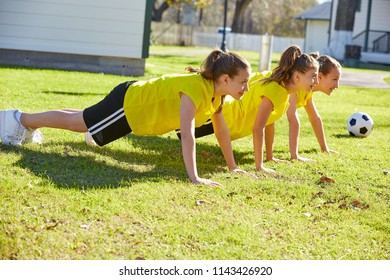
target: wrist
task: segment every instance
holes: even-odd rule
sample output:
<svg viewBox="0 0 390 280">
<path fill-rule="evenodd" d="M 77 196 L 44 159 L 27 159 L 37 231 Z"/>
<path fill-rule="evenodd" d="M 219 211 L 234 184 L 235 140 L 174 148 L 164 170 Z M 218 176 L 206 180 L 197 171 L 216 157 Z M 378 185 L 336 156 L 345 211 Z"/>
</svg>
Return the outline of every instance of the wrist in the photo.
<svg viewBox="0 0 390 280">
<path fill-rule="evenodd" d="M 195 183 L 199 182 L 199 177 L 197 176 L 189 176 L 189 180 L 193 183 Z"/>
<path fill-rule="evenodd" d="M 232 171 L 238 168 L 236 164 L 232 165 L 228 165 L 229 172 L 230 171 Z"/>
</svg>

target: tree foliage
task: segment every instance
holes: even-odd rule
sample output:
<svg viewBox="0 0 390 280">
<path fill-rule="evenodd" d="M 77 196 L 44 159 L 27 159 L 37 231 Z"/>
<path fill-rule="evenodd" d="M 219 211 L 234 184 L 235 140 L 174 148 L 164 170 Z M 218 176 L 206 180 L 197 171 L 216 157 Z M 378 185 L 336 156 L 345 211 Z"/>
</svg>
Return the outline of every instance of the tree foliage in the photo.
<svg viewBox="0 0 390 280">
<path fill-rule="evenodd" d="M 154 21 L 161 21 L 164 13 L 166 11 L 171 7 L 180 7 L 181 4 L 186 3 L 201 9 L 212 2 L 212 0 L 161 0 L 153 0 L 153 4 L 152 19 Z"/>
<path fill-rule="evenodd" d="M 227 25 L 231 27 L 233 32 L 239 33 L 262 34 L 266 33 L 277 36 L 298 37 L 303 36 L 304 30 L 304 21 L 294 19 L 297 15 L 318 4 L 316 0 L 228 0 Z M 159 9 L 168 8 L 179 10 L 182 4 L 185 3 L 192 5 L 199 13 L 198 17 L 203 17 L 198 22 L 205 26 L 222 26 L 224 17 L 224 0 L 172 0 L 168 1 L 160 0 L 155 0 L 155 10 L 159 12 Z M 167 17 L 174 16 L 167 13 Z"/>
</svg>

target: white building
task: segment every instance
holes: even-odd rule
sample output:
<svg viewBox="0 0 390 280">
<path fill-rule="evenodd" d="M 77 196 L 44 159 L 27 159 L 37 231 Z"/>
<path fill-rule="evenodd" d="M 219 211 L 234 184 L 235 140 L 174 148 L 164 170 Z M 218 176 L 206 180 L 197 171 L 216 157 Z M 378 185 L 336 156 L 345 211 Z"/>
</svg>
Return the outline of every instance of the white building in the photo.
<svg viewBox="0 0 390 280">
<path fill-rule="evenodd" d="M 0 0 L 0 64 L 9 64 L 26 66 L 109 73 L 127 75 L 144 75 L 145 59 L 148 55 L 149 47 L 150 26 L 153 1 L 149 0 L 130 1 L 126 0 L 114 0 L 108 1 L 98 0 Z"/>
<path fill-rule="evenodd" d="M 338 0 L 333 0 L 317 6 L 297 16 L 297 19 L 305 20 L 305 45 L 304 52 L 317 51 L 327 53 L 340 60 L 345 60 L 345 45 L 359 46 L 361 50 L 360 61 L 386 64 L 390 64 L 390 22 L 389 18 L 390 10 L 390 0 L 358 0 L 358 6 L 355 15 L 354 27 L 350 38 L 341 36 L 335 29 L 336 15 Z"/>
</svg>

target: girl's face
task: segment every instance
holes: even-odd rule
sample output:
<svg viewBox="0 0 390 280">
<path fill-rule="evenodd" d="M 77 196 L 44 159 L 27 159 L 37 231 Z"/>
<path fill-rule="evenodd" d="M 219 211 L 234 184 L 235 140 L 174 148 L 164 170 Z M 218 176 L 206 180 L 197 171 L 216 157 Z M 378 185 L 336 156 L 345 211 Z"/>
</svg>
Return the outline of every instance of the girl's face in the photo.
<svg viewBox="0 0 390 280">
<path fill-rule="evenodd" d="M 243 96 L 248 90 L 248 84 L 251 73 L 251 69 L 241 69 L 238 74 L 238 75 L 232 77 L 226 76 L 228 77 L 225 77 L 226 88 L 227 94 L 231 95 L 234 99 L 239 100 L 243 97 Z"/>
<path fill-rule="evenodd" d="M 342 70 L 337 67 L 333 67 L 331 72 L 330 72 L 326 75 L 320 72 L 318 78 L 319 82 L 316 86 L 314 90 L 317 91 L 321 91 L 330 96 L 334 89 L 335 89 L 339 87 L 339 82 L 341 75 L 341 71 Z"/>
<path fill-rule="evenodd" d="M 304 73 L 299 73 L 299 76 L 298 81 L 296 84 L 298 88 L 296 89 L 299 91 L 311 92 L 315 87 L 318 83 L 318 67 L 314 67 L 312 68 L 303 74 Z"/>
</svg>

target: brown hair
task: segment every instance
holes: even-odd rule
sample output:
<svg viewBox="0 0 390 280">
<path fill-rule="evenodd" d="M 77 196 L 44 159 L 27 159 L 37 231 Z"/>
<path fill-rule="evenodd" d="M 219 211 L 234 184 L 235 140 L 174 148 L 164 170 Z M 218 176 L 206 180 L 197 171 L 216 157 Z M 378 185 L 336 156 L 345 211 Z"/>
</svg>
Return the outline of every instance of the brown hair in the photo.
<svg viewBox="0 0 390 280">
<path fill-rule="evenodd" d="M 186 72 L 196 73 L 200 73 L 203 77 L 207 79 L 214 80 L 218 79 L 221 75 L 226 74 L 231 77 L 238 75 L 240 69 L 250 69 L 251 67 L 247 60 L 239 55 L 235 53 L 226 51 L 226 52 L 219 49 L 216 49 L 209 54 L 202 64 L 200 68 L 194 68 L 190 66 L 186 67 Z"/>
<path fill-rule="evenodd" d="M 321 55 L 317 52 L 313 52 L 315 53 L 310 53 L 310 56 L 314 57 L 318 62 L 319 64 L 319 72 L 320 72 L 325 75 L 329 74 L 332 70 L 334 68 L 342 69 L 341 68 L 342 66 L 341 65 L 337 60 L 327 55 Z"/>
<path fill-rule="evenodd" d="M 240 70 L 246 70 L 251 68 L 250 64 L 246 59 L 235 53 L 227 51 L 223 51 L 219 49 L 215 49 L 209 54 L 202 64 L 200 68 L 195 68 L 188 66 L 184 69 L 188 72 L 193 73 L 198 73 L 202 75 L 206 79 L 215 81 L 217 79 L 221 76 L 227 74 L 230 78 L 238 75 Z M 221 104 L 216 112 L 220 112 L 224 104 L 225 95 L 222 98 Z"/>
<path fill-rule="evenodd" d="M 270 77 L 262 80 L 266 83 L 271 83 L 269 82 L 275 81 L 279 83 L 279 84 L 286 83 L 290 80 L 294 72 L 297 71 L 301 73 L 305 73 L 311 69 L 315 66 L 319 64 L 313 57 L 309 55 L 302 52 L 299 46 L 293 45 L 284 51 L 279 62 L 279 65 L 275 68 L 273 70 Z"/>
</svg>

